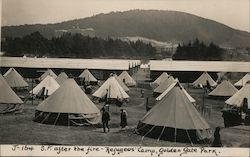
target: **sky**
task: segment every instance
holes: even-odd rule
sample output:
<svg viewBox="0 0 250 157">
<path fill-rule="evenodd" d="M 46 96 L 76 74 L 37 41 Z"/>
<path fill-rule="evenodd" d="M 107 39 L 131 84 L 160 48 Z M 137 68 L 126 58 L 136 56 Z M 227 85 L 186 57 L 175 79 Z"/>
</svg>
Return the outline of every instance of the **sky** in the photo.
<svg viewBox="0 0 250 157">
<path fill-rule="evenodd" d="M 108 13 L 112 11 L 125 11 L 135 9 L 142 9 L 146 10 L 150 9 L 165 10 L 170 10 L 186 12 L 192 14 L 196 15 L 222 23 L 236 29 L 242 30 L 250 32 L 250 0 L 0 0 L 2 3 L 2 8 L 1 13 L 2 21 L 1 26 L 13 25 L 34 24 L 40 23 L 38 24 L 54 23 L 78 18 L 82 18 L 92 16 L 101 13 Z"/>
</svg>

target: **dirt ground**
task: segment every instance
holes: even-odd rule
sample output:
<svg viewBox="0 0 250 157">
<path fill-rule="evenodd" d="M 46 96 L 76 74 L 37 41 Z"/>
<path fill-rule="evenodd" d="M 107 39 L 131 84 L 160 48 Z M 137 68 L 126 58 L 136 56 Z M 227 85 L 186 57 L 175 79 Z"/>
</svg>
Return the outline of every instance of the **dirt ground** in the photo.
<svg viewBox="0 0 250 157">
<path fill-rule="evenodd" d="M 148 89 L 144 89 L 145 92 L 144 97 L 141 97 L 141 88 L 131 87 L 129 93 L 130 97 L 130 101 L 122 107 L 128 111 L 128 126 L 125 130 L 121 130 L 119 125 L 120 121 L 120 108 L 112 105 L 110 109 L 111 117 L 111 121 L 110 123 L 111 129 L 109 133 L 103 133 L 103 129 L 96 126 L 91 126 L 74 127 L 46 125 L 31 121 L 34 117 L 35 109 L 40 101 L 36 100 L 33 105 L 28 100 L 23 106 L 23 112 L 15 114 L 4 114 L 0 115 L 0 144 L 47 144 L 70 145 L 98 145 L 121 146 L 125 145 L 134 146 L 192 146 L 188 143 L 178 143 L 166 141 L 159 141 L 158 140 L 145 137 L 142 141 L 142 136 L 135 134 L 134 131 L 140 119 L 145 115 L 146 111 L 145 102 L 147 96 L 149 99 L 149 103 L 152 107 L 155 102 L 154 98 L 152 96 L 152 90 Z M 224 126 L 221 110 L 224 105 L 224 100 L 218 100 L 210 99 L 206 97 L 203 100 L 203 91 L 199 89 L 189 88 L 187 90 L 196 100 L 198 105 L 204 103 L 207 108 L 207 114 L 202 114 L 211 127 L 212 131 L 218 126 L 222 127 L 221 132 L 221 139 L 225 147 L 250 147 L 250 126 L 241 126 L 226 128 Z M 148 73 L 141 70 L 133 76 L 138 82 L 144 82 L 148 77 Z M 193 146 L 210 146 L 207 144 L 197 144 Z M 97 108 L 101 108 L 104 104 L 97 104 Z"/>
</svg>

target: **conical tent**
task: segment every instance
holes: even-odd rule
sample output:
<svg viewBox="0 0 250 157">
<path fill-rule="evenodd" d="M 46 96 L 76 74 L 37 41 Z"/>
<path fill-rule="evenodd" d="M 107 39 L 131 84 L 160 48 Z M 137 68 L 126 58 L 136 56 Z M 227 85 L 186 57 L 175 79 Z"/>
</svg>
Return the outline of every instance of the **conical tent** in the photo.
<svg viewBox="0 0 250 157">
<path fill-rule="evenodd" d="M 7 72 L 3 75 L 4 77 L 8 75 L 8 74 L 12 69 L 13 68 L 9 68 Z"/>
<path fill-rule="evenodd" d="M 49 75 L 53 77 L 55 80 L 57 77 L 57 75 L 50 69 L 47 70 L 47 71 L 42 74 L 39 78 L 40 82 L 41 81 L 47 77 Z"/>
<path fill-rule="evenodd" d="M 167 140 L 183 142 L 189 142 L 194 143 L 203 140 L 211 138 L 210 127 L 206 121 L 202 117 L 191 102 L 189 100 L 186 95 L 178 84 L 174 87 L 150 110 L 146 114 L 139 123 L 137 127 L 137 131 L 144 136 L 147 136 L 159 139 Z"/>
<path fill-rule="evenodd" d="M 97 82 L 97 79 L 92 75 L 88 69 L 85 69 L 79 76 L 79 78 L 84 78 L 86 82 Z"/>
<path fill-rule="evenodd" d="M 226 80 L 225 80 L 221 82 L 214 90 L 209 93 L 209 96 L 213 96 L 228 97 L 233 95 L 239 90 L 232 85 L 230 81 Z"/>
<path fill-rule="evenodd" d="M 5 75 L 5 79 L 7 83 L 8 83 L 10 87 L 15 88 L 24 88 L 28 87 L 28 84 L 23 78 L 14 68 L 10 68 L 8 73 Z"/>
<path fill-rule="evenodd" d="M 113 76 L 124 90 L 126 92 L 130 91 L 129 90 L 129 89 L 122 81 L 115 73 Z"/>
<path fill-rule="evenodd" d="M 210 86 L 216 86 L 217 84 L 211 77 L 207 72 L 204 72 L 197 80 L 193 82 L 193 85 L 198 86 L 200 85 L 205 86 L 207 85 L 207 80 L 209 82 Z"/>
<path fill-rule="evenodd" d="M 60 86 L 66 79 L 67 81 L 68 77 L 66 73 L 65 72 L 61 72 L 56 79 L 56 80 Z"/>
<path fill-rule="evenodd" d="M 33 94 L 36 95 L 42 90 L 44 89 L 46 92 L 47 90 L 46 94 L 49 95 L 50 95 L 57 90 L 60 86 L 57 82 L 52 76 L 49 75 L 39 83 L 33 90 Z M 29 92 L 32 93 L 32 91 Z"/>
<path fill-rule="evenodd" d="M 240 90 L 227 100 L 225 102 L 226 104 L 234 106 L 241 107 L 243 102 L 244 97 L 245 98 L 248 100 L 248 109 L 250 109 L 250 84 L 249 82 L 244 85 L 246 86 L 243 86 Z"/>
<path fill-rule="evenodd" d="M 168 78 L 162 81 L 161 82 L 157 88 L 155 90 L 154 88 L 154 93 L 156 93 L 160 94 L 164 92 L 169 86 L 175 82 L 175 79 L 171 76 L 168 77 Z"/>
<path fill-rule="evenodd" d="M 126 72 L 128 71 L 123 71 L 119 76 L 120 80 L 122 80 L 122 82 L 124 82 L 127 86 L 131 87 L 129 86 L 135 86 L 136 85 L 136 81 Z"/>
<path fill-rule="evenodd" d="M 248 72 L 244 77 L 234 84 L 236 86 L 244 86 L 249 80 L 250 82 L 250 75 Z"/>
<path fill-rule="evenodd" d="M 22 104 L 23 102 L 10 87 L 5 80 L 1 74 L 0 75 L 0 92 L 1 90 L 0 95 L 0 104 Z"/>
<path fill-rule="evenodd" d="M 170 91 L 177 85 L 175 84 L 180 84 L 178 85 L 182 88 L 180 89 L 183 90 L 184 94 L 185 94 L 191 103 L 195 103 L 196 101 L 192 96 L 188 94 L 188 92 L 184 89 L 186 88 L 182 87 L 178 80 L 179 79 L 175 79 L 174 83 L 173 83 L 160 95 L 155 99 L 158 101 L 159 101 Z"/>
<path fill-rule="evenodd" d="M 123 89 L 115 78 L 116 77 L 113 76 L 109 77 L 97 91 L 93 93 L 93 96 L 99 98 L 104 98 L 107 94 L 107 98 L 114 99 L 125 99 L 129 98 L 128 94 L 123 90 L 125 89 Z"/>
<path fill-rule="evenodd" d="M 165 72 L 163 72 L 153 83 L 153 84 L 157 84 L 158 85 L 163 81 L 167 79 L 169 75 Z"/>
<path fill-rule="evenodd" d="M 53 94 L 38 105 L 36 109 L 39 113 L 36 114 L 36 121 L 45 123 L 50 124 L 76 124 L 76 126 L 79 122 L 80 124 L 85 123 L 96 124 L 100 122 L 100 111 L 96 106 L 81 89 L 74 80 L 75 79 L 67 79 L 58 90 L 56 90 Z M 67 121 L 64 119 L 66 114 L 68 117 L 68 120 L 66 116 Z M 74 115 L 77 114 L 77 116 Z M 45 117 L 48 116 L 47 118 Z"/>
</svg>

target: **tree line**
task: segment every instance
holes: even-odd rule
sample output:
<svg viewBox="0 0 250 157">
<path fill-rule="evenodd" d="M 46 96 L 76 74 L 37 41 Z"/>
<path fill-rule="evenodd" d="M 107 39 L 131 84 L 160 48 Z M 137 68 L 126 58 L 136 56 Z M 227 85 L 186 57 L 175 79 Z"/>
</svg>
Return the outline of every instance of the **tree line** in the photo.
<svg viewBox="0 0 250 157">
<path fill-rule="evenodd" d="M 178 46 L 176 52 L 173 56 L 173 59 L 176 60 L 222 60 L 224 50 L 212 42 L 211 43 L 207 45 L 197 39 L 195 39 L 195 40 L 191 42 L 191 41 L 187 44 L 183 43 L 182 46 L 180 43 Z"/>
<path fill-rule="evenodd" d="M 143 43 L 142 41 L 130 42 L 126 42 L 119 39 L 108 38 L 106 39 L 95 37 L 84 36 L 80 34 L 74 34 L 66 33 L 59 37 L 52 37 L 51 39 L 47 39 L 38 32 L 35 32 L 30 34 L 23 37 L 16 37 L 14 38 L 10 37 L 6 37 L 4 41 L 2 41 L 1 46 L 2 51 L 4 51 L 6 56 L 21 56 L 26 55 L 42 57 L 44 56 L 49 57 L 61 57 L 84 58 L 101 58 L 99 57 L 108 58 L 154 58 L 156 53 L 156 49 L 150 44 Z"/>
</svg>

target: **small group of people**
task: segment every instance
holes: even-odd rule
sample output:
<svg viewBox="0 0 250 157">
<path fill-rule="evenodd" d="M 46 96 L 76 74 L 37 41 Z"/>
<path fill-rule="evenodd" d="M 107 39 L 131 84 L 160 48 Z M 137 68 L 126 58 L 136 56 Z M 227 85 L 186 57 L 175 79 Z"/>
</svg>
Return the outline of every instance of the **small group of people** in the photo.
<svg viewBox="0 0 250 157">
<path fill-rule="evenodd" d="M 108 133 L 110 131 L 109 122 L 111 120 L 109 112 L 109 106 L 106 105 L 101 109 L 102 113 L 102 122 L 103 130 L 104 134 L 106 132 L 106 128 L 108 129 Z M 121 117 L 120 121 L 120 125 L 122 130 L 126 128 L 127 124 L 127 117 L 128 115 L 125 109 L 120 109 L 120 119 Z"/>
</svg>

